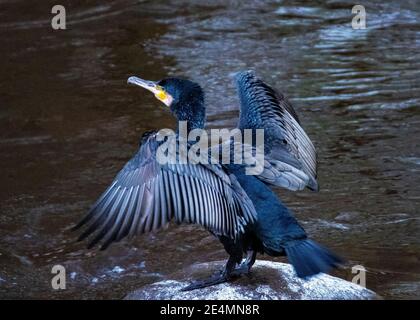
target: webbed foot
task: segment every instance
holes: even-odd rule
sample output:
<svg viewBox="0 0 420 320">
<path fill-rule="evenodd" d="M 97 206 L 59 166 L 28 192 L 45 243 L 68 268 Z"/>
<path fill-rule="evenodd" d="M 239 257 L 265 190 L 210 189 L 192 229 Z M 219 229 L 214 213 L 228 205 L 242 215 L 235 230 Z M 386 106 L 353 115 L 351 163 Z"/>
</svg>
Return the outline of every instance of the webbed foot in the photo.
<svg viewBox="0 0 420 320">
<path fill-rule="evenodd" d="M 181 289 L 181 291 L 189 291 L 203 288 L 219 284 L 226 282 L 227 282 L 231 279 L 226 274 L 226 272 L 222 271 L 224 272 L 217 273 L 213 275 L 209 278 L 202 280 L 196 280 L 186 287 Z"/>
</svg>

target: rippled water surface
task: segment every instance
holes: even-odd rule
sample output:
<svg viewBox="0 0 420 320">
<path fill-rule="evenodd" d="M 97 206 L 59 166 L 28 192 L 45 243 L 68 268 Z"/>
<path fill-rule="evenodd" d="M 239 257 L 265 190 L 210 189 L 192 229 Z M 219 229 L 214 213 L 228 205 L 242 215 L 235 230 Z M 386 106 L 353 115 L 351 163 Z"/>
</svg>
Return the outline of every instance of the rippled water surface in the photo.
<svg viewBox="0 0 420 320">
<path fill-rule="evenodd" d="M 126 78 L 134 73 L 150 80 L 177 74 L 194 79 L 204 87 L 207 95 L 209 127 L 233 127 L 236 122 L 238 103 L 232 80 L 232 73 L 244 69 L 255 69 L 260 76 L 289 97 L 301 117 L 302 124 L 318 149 L 321 191 L 294 193 L 279 190 L 279 195 L 295 213 L 310 235 L 349 260 L 349 266 L 360 264 L 367 268 L 367 286 L 387 298 L 420 298 L 420 214 L 420 3 L 416 1 L 364 1 L 367 13 L 367 30 L 352 30 L 350 23 L 352 2 L 336 1 L 303 2 L 297 1 L 250 1 L 246 5 L 237 1 L 186 1 L 60 1 L 67 8 L 67 30 L 53 31 L 50 25 L 52 1 L 16 1 L 0 1 L 0 158 L 2 178 L 0 189 L 0 298 L 121 298 L 130 290 L 167 277 L 175 271 L 194 263 L 226 258 L 221 245 L 207 233 L 193 226 L 171 227 L 166 231 L 139 237 L 134 241 L 116 244 L 106 251 L 86 250 L 83 243 L 75 243 L 75 235 L 68 230 L 86 211 L 136 149 L 139 137 L 144 130 L 174 126 L 173 119 L 150 94 L 126 85 Z M 51 267 L 61 263 L 67 270 L 68 281 L 66 291 L 51 290 Z M 352 279 L 351 268 L 335 273 L 346 279 Z"/>
</svg>

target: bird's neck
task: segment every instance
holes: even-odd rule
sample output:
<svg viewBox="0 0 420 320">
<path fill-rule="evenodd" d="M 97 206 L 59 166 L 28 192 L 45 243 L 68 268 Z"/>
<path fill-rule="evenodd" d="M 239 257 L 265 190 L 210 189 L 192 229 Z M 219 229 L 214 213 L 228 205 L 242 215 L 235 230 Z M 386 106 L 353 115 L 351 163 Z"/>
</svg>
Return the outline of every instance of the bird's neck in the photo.
<svg viewBox="0 0 420 320">
<path fill-rule="evenodd" d="M 179 134 L 180 129 L 186 129 L 188 134 L 191 130 L 198 129 L 204 129 L 205 123 L 205 110 L 204 101 L 191 101 L 187 104 L 185 104 L 180 108 L 178 108 L 176 115 L 178 120 L 177 127 L 177 131 Z"/>
</svg>

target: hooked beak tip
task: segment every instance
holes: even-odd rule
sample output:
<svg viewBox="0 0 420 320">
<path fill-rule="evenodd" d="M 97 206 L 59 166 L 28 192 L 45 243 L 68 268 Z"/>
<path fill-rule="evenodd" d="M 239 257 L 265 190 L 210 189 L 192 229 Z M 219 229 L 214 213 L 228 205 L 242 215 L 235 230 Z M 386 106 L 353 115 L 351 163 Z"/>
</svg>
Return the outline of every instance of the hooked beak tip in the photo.
<svg viewBox="0 0 420 320">
<path fill-rule="evenodd" d="M 155 93 L 157 89 L 157 85 L 156 82 L 147 80 L 144 80 L 138 77 L 134 76 L 130 76 L 127 80 L 127 83 L 130 84 L 136 85 L 144 88 L 150 91 Z"/>
<path fill-rule="evenodd" d="M 136 81 L 140 79 L 134 76 L 130 76 L 127 80 L 127 84 L 137 84 L 138 82 L 139 81 Z"/>
</svg>

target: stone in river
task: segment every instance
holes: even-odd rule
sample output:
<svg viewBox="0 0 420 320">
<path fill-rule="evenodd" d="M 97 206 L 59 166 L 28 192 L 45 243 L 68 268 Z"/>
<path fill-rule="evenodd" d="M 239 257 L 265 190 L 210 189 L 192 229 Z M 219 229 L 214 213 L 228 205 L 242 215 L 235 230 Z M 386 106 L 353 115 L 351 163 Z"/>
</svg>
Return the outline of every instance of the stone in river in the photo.
<svg viewBox="0 0 420 320">
<path fill-rule="evenodd" d="M 184 292 L 179 291 L 188 285 L 192 279 L 202 279 L 208 277 L 217 270 L 222 268 L 224 262 L 220 261 L 196 264 L 171 276 L 172 280 L 166 280 L 147 285 L 128 294 L 124 299 L 135 300 L 198 300 L 283 300 L 298 299 L 349 300 L 372 299 L 380 299 L 380 297 L 370 290 L 345 280 L 325 274 L 320 274 L 305 280 L 296 277 L 293 267 L 289 264 L 262 260 L 257 260 L 249 276 L 243 276 L 234 281 L 196 290 Z"/>
</svg>

